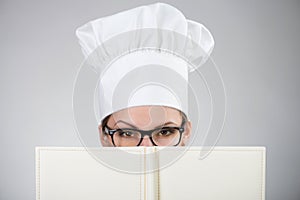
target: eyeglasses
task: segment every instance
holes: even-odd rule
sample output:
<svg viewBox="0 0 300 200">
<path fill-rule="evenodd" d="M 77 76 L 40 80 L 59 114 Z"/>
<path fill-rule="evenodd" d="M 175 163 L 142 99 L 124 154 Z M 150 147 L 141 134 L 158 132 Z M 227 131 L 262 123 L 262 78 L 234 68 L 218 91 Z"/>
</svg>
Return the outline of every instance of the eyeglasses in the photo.
<svg viewBox="0 0 300 200">
<path fill-rule="evenodd" d="M 184 133 L 184 127 L 185 121 L 184 119 L 180 127 L 163 127 L 150 130 L 142 130 L 130 128 L 117 129 L 113 129 L 109 128 L 106 124 L 104 127 L 104 132 L 109 135 L 111 136 L 112 141 L 113 145 L 118 147 L 125 146 L 139 146 L 142 142 L 145 136 L 148 136 L 150 140 L 154 146 L 176 146 L 180 143 L 182 135 L 183 131 Z"/>
</svg>

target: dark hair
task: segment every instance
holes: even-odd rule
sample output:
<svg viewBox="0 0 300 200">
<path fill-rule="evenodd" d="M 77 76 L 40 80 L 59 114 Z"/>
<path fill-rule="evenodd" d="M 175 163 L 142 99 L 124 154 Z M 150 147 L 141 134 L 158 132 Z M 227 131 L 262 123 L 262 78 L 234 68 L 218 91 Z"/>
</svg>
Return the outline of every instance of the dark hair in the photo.
<svg viewBox="0 0 300 200">
<path fill-rule="evenodd" d="M 103 133 L 105 133 L 104 128 L 106 126 L 111 115 L 111 114 L 107 116 L 102 120 L 101 125 L 102 123 L 102 129 Z"/>
</svg>

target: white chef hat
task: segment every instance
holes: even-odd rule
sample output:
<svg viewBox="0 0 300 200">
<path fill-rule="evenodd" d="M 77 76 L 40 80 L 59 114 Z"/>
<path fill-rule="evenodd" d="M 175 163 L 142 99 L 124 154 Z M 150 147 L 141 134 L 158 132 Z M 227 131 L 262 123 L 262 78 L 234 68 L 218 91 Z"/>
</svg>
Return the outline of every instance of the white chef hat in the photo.
<svg viewBox="0 0 300 200">
<path fill-rule="evenodd" d="M 98 87 L 99 95 L 99 107 L 100 121 L 110 114 L 123 109 L 136 106 L 151 105 L 167 106 L 180 110 L 188 115 L 188 74 L 196 68 L 202 65 L 209 57 L 214 47 L 214 41 L 210 32 L 200 23 L 186 19 L 184 15 L 177 9 L 165 3 L 157 3 L 139 7 L 125 11 L 106 17 L 91 21 L 77 29 L 76 33 L 84 55 L 88 63 L 94 67 L 100 74 L 100 78 Z"/>
</svg>

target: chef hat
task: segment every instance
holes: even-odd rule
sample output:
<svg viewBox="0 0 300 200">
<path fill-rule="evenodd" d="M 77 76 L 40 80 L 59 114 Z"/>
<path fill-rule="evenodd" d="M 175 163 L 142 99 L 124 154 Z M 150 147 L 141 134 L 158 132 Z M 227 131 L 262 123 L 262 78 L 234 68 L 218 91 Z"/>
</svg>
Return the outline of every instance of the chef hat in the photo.
<svg viewBox="0 0 300 200">
<path fill-rule="evenodd" d="M 214 41 L 210 32 L 200 23 L 186 19 L 184 15 L 177 9 L 165 3 L 155 3 L 155 4 L 143 6 L 91 21 L 77 29 L 76 33 L 84 55 L 88 63 L 94 67 L 100 74 L 98 89 L 99 93 L 99 108 L 100 120 L 117 111 L 134 106 L 151 105 L 167 106 L 180 110 L 188 115 L 188 74 L 204 63 L 210 55 L 214 46 Z"/>
</svg>

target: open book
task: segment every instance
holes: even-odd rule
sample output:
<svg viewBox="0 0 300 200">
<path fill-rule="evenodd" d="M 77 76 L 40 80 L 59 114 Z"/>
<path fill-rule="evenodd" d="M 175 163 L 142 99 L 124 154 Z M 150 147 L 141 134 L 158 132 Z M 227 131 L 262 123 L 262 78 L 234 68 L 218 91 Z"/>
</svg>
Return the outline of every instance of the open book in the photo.
<svg viewBox="0 0 300 200">
<path fill-rule="evenodd" d="M 114 199 L 139 200 L 174 200 L 191 199 L 218 200 L 222 199 L 235 200 L 265 200 L 265 147 L 215 147 L 205 159 L 199 159 L 201 147 L 191 147 L 183 152 L 181 148 L 175 147 L 161 149 L 157 147 L 146 147 L 116 148 L 109 147 L 105 148 L 98 148 L 92 151 L 96 154 L 82 147 L 36 147 L 36 200 L 95 200 L 103 199 L 107 200 Z M 97 159 L 98 154 L 101 158 L 112 158 L 117 161 L 115 167 L 112 163 L 108 164 L 101 162 Z M 134 155 L 136 160 L 121 159 L 121 152 Z M 132 167 L 134 173 L 121 169 L 123 164 Z M 180 155 L 171 161 L 167 159 L 175 155 Z M 130 166 L 131 161 L 135 164 Z M 141 170 L 137 173 L 136 168 Z"/>
</svg>

